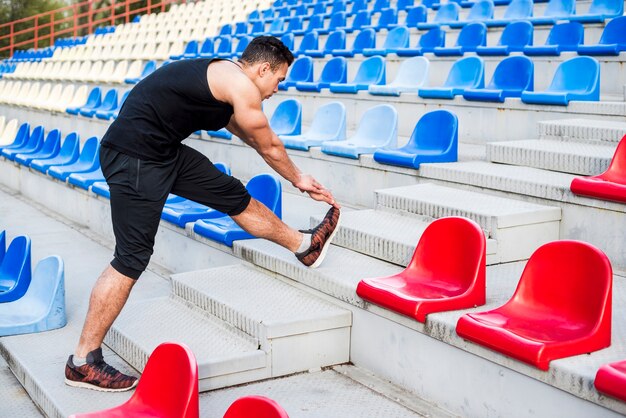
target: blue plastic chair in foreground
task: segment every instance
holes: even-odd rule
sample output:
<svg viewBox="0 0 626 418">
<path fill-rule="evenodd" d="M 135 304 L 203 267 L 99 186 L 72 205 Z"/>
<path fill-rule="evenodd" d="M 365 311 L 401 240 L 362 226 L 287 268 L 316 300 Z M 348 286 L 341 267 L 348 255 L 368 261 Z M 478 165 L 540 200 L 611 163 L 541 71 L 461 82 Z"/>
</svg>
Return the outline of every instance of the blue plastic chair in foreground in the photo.
<svg viewBox="0 0 626 418">
<path fill-rule="evenodd" d="M 47 174 L 55 178 L 65 182 L 68 176 L 72 173 L 76 173 L 89 172 L 93 171 L 100 166 L 98 155 L 99 155 L 99 142 L 97 137 L 92 137 L 87 139 L 76 162 L 72 164 L 57 165 L 51 166 L 48 170 Z"/>
<path fill-rule="evenodd" d="M 329 88 L 331 83 L 347 83 L 347 60 L 343 57 L 334 57 L 327 62 L 322 70 L 319 78 L 313 82 L 297 82 L 295 88 L 300 91 L 315 91 L 319 92 L 323 88 Z"/>
<path fill-rule="evenodd" d="M 508 55 L 512 52 L 519 52 L 523 51 L 524 47 L 528 45 L 532 45 L 533 39 L 533 25 L 526 21 L 520 21 L 511 23 L 505 27 L 496 46 L 479 46 L 475 49 L 477 54 L 483 56 L 487 56 Z"/>
<path fill-rule="evenodd" d="M 501 19 L 492 19 L 484 21 L 487 27 L 492 27 L 505 26 L 514 21 L 525 20 L 533 16 L 533 7 L 534 3 L 533 0 L 512 0 L 507 7 L 503 16 Z"/>
<path fill-rule="evenodd" d="M 77 115 L 83 109 L 87 110 L 88 109 L 98 108 L 101 104 L 101 99 L 102 93 L 100 87 L 94 87 L 90 92 L 87 99 L 86 103 L 84 105 L 76 107 L 71 107 L 66 109 L 66 112 L 70 114 Z"/>
<path fill-rule="evenodd" d="M 301 133 L 302 115 L 302 105 L 297 99 L 287 99 L 280 103 L 276 108 L 269 122 L 271 129 L 278 135 L 297 135 Z"/>
<path fill-rule="evenodd" d="M 66 136 L 58 154 L 50 157 L 43 157 L 38 159 L 34 159 L 30 162 L 29 166 L 34 169 L 43 173 L 46 173 L 49 167 L 55 165 L 71 164 L 77 161 L 79 156 L 79 137 L 77 133 L 73 132 Z"/>
<path fill-rule="evenodd" d="M 424 57 L 413 57 L 402 61 L 398 70 L 396 77 L 391 83 L 384 85 L 370 85 L 368 90 L 370 94 L 377 95 L 385 95 L 398 96 L 402 93 L 417 93 L 419 88 L 427 84 L 430 64 L 429 60 Z"/>
<path fill-rule="evenodd" d="M 578 22 L 555 24 L 550 31 L 544 45 L 528 45 L 523 48 L 523 54 L 530 56 L 559 56 L 562 51 L 577 51 L 579 47 L 584 41 L 584 29 L 582 24 Z"/>
<path fill-rule="evenodd" d="M 331 52 L 333 56 L 353 57 L 354 55 L 362 53 L 363 49 L 368 48 L 373 48 L 375 45 L 375 31 L 372 29 L 364 29 L 359 32 L 356 36 L 354 40 L 351 48 L 341 49 L 335 49 Z"/>
<path fill-rule="evenodd" d="M 542 17 L 536 17 L 528 18 L 533 25 L 554 25 L 559 20 L 566 20 L 575 14 L 575 0 L 550 0 L 546 8 Z"/>
<path fill-rule="evenodd" d="M 329 141 L 344 140 L 346 137 L 346 113 L 345 106 L 340 102 L 332 102 L 320 107 L 315 113 L 310 127 L 308 131 L 301 135 L 281 135 L 280 138 L 283 142 L 286 148 L 296 149 L 306 151 L 311 147 L 315 146 L 319 146 L 324 142 Z"/>
<path fill-rule="evenodd" d="M 86 190 L 88 190 L 93 183 L 105 181 L 105 179 L 100 167 L 99 167 L 92 171 L 76 173 L 72 173 L 67 177 L 68 183 L 77 186 Z"/>
<path fill-rule="evenodd" d="M 408 28 L 404 26 L 399 26 L 389 31 L 382 47 L 380 48 L 364 48 L 362 52 L 364 56 L 385 56 L 396 51 L 398 48 L 405 48 L 409 46 L 409 39 L 410 33 Z"/>
<path fill-rule="evenodd" d="M 458 158 L 458 119 L 454 114 L 446 110 L 436 110 L 423 115 L 417 123 L 408 143 L 404 146 L 396 149 L 388 148 L 382 148 L 375 151 L 374 160 L 381 163 L 413 168 L 418 169 L 421 163 L 456 162 Z"/>
<path fill-rule="evenodd" d="M 594 45 L 580 45 L 578 48 L 578 55 L 619 55 L 620 52 L 626 51 L 626 15 L 612 20 L 605 26 L 598 44 Z"/>
<path fill-rule="evenodd" d="M 18 236 L 13 239 L 6 250 L 0 269 L 0 302 L 10 302 L 19 299 L 26 293 L 31 281 L 31 240 L 26 236 Z"/>
<path fill-rule="evenodd" d="M 278 90 L 286 90 L 290 88 L 295 86 L 298 81 L 309 82 L 313 80 L 313 61 L 311 57 L 307 56 L 302 56 L 294 61 L 290 71 L 285 80 L 278 85 Z"/>
<path fill-rule="evenodd" d="M 386 83 L 386 64 L 384 58 L 377 56 L 366 58 L 363 62 L 362 62 L 352 82 L 348 83 L 331 83 L 329 87 L 331 92 L 336 93 L 350 93 L 355 94 L 361 90 L 367 90 L 370 85 L 381 85 Z"/>
<path fill-rule="evenodd" d="M 435 47 L 445 47 L 445 36 L 446 32 L 439 27 L 436 27 L 431 29 L 420 37 L 416 46 L 417 47 L 399 48 L 394 52 L 399 56 L 405 57 L 408 56 L 417 56 L 425 54 L 423 53 L 433 52 Z"/>
<path fill-rule="evenodd" d="M 615 17 L 622 16 L 624 12 L 624 1 L 620 0 L 593 0 L 587 12 L 587 13 L 570 16 L 568 20 L 573 21 L 587 23 L 602 23 L 607 19 Z"/>
<path fill-rule="evenodd" d="M 22 147 L 14 148 L 5 148 L 1 150 L 1 155 L 10 160 L 14 160 L 15 156 L 19 154 L 26 154 L 39 152 L 43 146 L 44 130 L 43 126 L 36 126 L 33 130 L 28 139 Z"/>
<path fill-rule="evenodd" d="M 471 7 L 470 11 L 468 15 L 465 19 L 454 22 L 449 23 L 450 28 L 460 28 L 468 24 L 475 22 L 484 22 L 492 19 L 494 14 L 494 4 L 492 0 L 480 0 L 475 2 Z"/>
<path fill-rule="evenodd" d="M 447 78 L 443 86 L 441 87 L 419 88 L 418 95 L 423 98 L 442 99 L 452 99 L 457 95 L 461 95 L 467 89 L 484 88 L 484 62 L 480 57 L 474 56 L 469 56 L 456 61 L 451 68 Z"/>
<path fill-rule="evenodd" d="M 487 87 L 480 89 L 466 89 L 462 95 L 466 100 L 479 101 L 504 102 L 506 97 L 521 97 L 522 92 L 527 91 L 533 91 L 534 85 L 534 64 L 530 58 L 523 56 L 513 56 L 503 60 L 497 65 L 492 78 Z"/>
<path fill-rule="evenodd" d="M 486 45 L 487 29 L 484 23 L 480 22 L 474 22 L 463 27 L 460 32 L 454 46 L 450 47 L 435 47 L 433 51 L 436 56 L 461 56 L 468 52 L 472 52 L 476 51 L 477 47 Z"/>
<path fill-rule="evenodd" d="M 45 158 L 49 158 L 53 157 L 57 155 L 60 149 L 60 133 L 58 129 L 54 129 L 48 133 L 42 147 L 39 151 L 30 153 L 20 153 L 16 155 L 13 160 L 23 165 L 28 166 L 32 160 L 37 159 Z"/>
<path fill-rule="evenodd" d="M 397 112 L 395 107 L 385 104 L 376 106 L 367 110 L 362 116 L 356 133 L 351 137 L 343 141 L 334 141 L 324 142 L 321 149 L 325 154 L 335 155 L 354 159 L 358 159 L 360 154 L 373 153 L 379 148 L 397 146 Z"/>
<path fill-rule="evenodd" d="M 11 302 L 0 304 L 0 336 L 4 336 L 40 332 L 61 328 L 67 324 L 65 305 L 64 274 L 64 265 L 62 259 L 57 256 L 50 256 L 41 260 L 37 265 L 34 271 L 31 283 L 26 292 L 21 298 Z"/>
<path fill-rule="evenodd" d="M 0 147 L 0 150 L 11 149 L 16 149 L 25 146 L 28 141 L 30 137 L 30 125 L 27 123 L 22 123 L 18 129 L 13 140 L 10 144 Z"/>
<path fill-rule="evenodd" d="M 223 216 L 218 218 L 196 221 L 193 228 L 197 234 L 232 247 L 233 241 L 238 240 L 256 238 L 243 230 L 228 216 Z M 259 174 L 251 179 L 246 186 L 248 191 L 252 197 L 260 202 L 270 209 L 278 218 L 282 218 L 282 188 L 280 182 L 275 175 L 268 174 Z"/>
<path fill-rule="evenodd" d="M 598 61 L 591 57 L 575 57 L 563 62 L 558 66 L 551 83 L 547 90 L 539 92 L 522 92 L 521 99 L 524 103 L 541 104 L 568 105 L 570 100 L 595 101 L 599 101 L 600 91 L 600 66 Z"/>
</svg>

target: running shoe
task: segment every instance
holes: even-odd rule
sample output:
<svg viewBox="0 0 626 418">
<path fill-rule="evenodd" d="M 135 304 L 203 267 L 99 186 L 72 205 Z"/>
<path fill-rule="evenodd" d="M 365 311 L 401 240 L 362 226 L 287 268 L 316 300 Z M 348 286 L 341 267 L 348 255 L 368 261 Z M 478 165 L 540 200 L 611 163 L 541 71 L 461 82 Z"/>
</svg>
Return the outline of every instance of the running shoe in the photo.
<svg viewBox="0 0 626 418">
<path fill-rule="evenodd" d="M 320 224 L 312 229 L 299 231 L 307 234 L 311 234 L 311 244 L 308 249 L 300 253 L 295 254 L 299 261 L 305 265 L 314 268 L 318 267 L 324 259 L 329 246 L 337 230 L 340 218 L 340 210 L 332 206 Z"/>
<path fill-rule="evenodd" d="M 137 378 L 123 374 L 113 367 L 109 365 L 104 361 L 101 347 L 87 354 L 86 360 L 86 364 L 79 366 L 75 366 L 73 360 L 73 355 L 69 356 L 65 369 L 65 383 L 70 386 L 79 387 L 101 391 L 110 392 L 118 392 L 130 390 L 136 386 L 138 382 Z"/>
</svg>

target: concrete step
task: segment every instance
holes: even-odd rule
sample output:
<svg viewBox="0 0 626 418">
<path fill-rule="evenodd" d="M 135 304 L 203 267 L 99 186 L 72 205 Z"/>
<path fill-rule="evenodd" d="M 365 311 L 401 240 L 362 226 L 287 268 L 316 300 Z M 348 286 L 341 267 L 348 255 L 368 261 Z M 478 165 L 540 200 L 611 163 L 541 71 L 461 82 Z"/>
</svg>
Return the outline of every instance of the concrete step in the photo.
<svg viewBox="0 0 626 418">
<path fill-rule="evenodd" d="M 541 121 L 537 122 L 540 138 L 554 138 L 585 142 L 594 141 L 598 141 L 616 143 L 626 134 L 626 122 L 621 121 L 617 121 L 586 119 L 561 119 L 563 120 Z"/>
<path fill-rule="evenodd" d="M 596 175 L 602 173 L 608 168 L 616 148 L 613 143 L 583 143 L 560 140 L 532 140 L 496 142 L 487 144 L 487 159 L 493 162 L 538 168 L 548 170 L 583 175 Z"/>
<path fill-rule="evenodd" d="M 10 369 L 4 358 L 0 357 L 0 386 L 3 390 L 0 390 L 0 405 L 2 405 L 2 416 L 16 418 L 28 418 L 45 417 L 34 403 Z"/>
<path fill-rule="evenodd" d="M 187 344 L 196 356 L 199 368 L 199 389 L 202 391 L 239 384 L 270 377 L 270 369 L 267 353 L 260 349 L 258 341 L 252 338 L 221 321 L 187 305 L 177 298 L 164 297 L 127 304 L 107 335 L 105 343 L 138 370 L 143 370 L 150 354 L 162 341 L 175 341 Z"/>
<path fill-rule="evenodd" d="M 404 212 L 436 218 L 448 216 L 463 216 L 474 220 L 486 231 L 487 237 L 498 240 L 498 251 L 500 262 L 527 259 L 538 246 L 559 238 L 559 222 L 561 218 L 561 208 L 543 205 L 471 191 L 453 188 L 427 183 L 381 190 L 376 191 L 377 209 Z"/>
<path fill-rule="evenodd" d="M 392 263 L 404 266 L 408 265 L 422 234 L 433 219 L 413 215 L 370 209 L 342 213 L 341 223 L 338 231 L 333 240 L 333 244 Z M 487 264 L 492 264 L 498 262 L 497 249 L 497 241 L 493 239 L 487 239 Z M 311 217 L 311 227 L 321 223 L 322 217 Z"/>
<path fill-rule="evenodd" d="M 349 362 L 351 312 L 267 275 L 250 266 L 242 265 L 229 266 L 172 275 L 173 294 L 191 303 L 257 339 L 261 349 L 269 354 L 272 377 Z"/>
</svg>

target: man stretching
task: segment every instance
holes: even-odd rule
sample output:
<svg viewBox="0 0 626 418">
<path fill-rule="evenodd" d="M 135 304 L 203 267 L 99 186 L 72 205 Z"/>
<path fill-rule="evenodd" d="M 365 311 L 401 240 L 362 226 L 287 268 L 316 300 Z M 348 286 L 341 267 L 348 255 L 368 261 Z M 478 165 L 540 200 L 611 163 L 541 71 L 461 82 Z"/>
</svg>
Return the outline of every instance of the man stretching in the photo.
<svg viewBox="0 0 626 418">
<path fill-rule="evenodd" d="M 271 129 L 260 105 L 277 91 L 278 83 L 283 80 L 294 57 L 281 41 L 273 37 L 263 36 L 252 40 L 239 61 L 201 59 L 180 61 L 163 66 L 136 85 L 127 98 L 117 118 L 111 125 L 102 139 L 100 154 L 101 167 L 110 189 L 111 216 L 116 243 L 113 259 L 97 280 L 92 290 L 87 314 L 78 345 L 73 355 L 69 356 L 65 369 L 65 384 L 105 391 L 124 391 L 136 386 L 137 378 L 123 374 L 104 361 L 101 347 L 103 339 L 125 304 L 132 288 L 149 263 L 162 210 L 169 192 L 211 207 L 229 215 L 241 228 L 255 236 L 267 239 L 289 249 L 306 266 L 316 267 L 323 259 L 339 221 L 340 210 L 331 193 L 311 176 L 303 174 L 289 158 L 280 140 Z M 225 127 L 248 144 L 279 174 L 302 192 L 307 192 L 313 199 L 326 202 L 332 206 L 321 223 L 311 231 L 297 231 L 286 225 L 265 206 L 251 197 L 240 181 L 219 171 L 204 154 L 180 143 L 197 130 L 218 130 Z"/>
</svg>

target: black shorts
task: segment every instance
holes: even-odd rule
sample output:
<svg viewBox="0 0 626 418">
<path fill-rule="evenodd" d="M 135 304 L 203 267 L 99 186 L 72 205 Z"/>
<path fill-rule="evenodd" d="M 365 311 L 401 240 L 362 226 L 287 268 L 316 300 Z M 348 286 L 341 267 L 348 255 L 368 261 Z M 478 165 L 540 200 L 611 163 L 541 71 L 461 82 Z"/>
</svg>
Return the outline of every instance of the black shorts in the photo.
<svg viewBox="0 0 626 418">
<path fill-rule="evenodd" d="M 223 173 L 216 168 L 206 156 L 183 144 L 174 158 L 168 161 L 149 161 L 137 159 L 104 146 L 100 150 L 100 161 L 103 173 L 110 188 L 111 217 L 116 243 L 112 267 L 122 274 L 134 279 L 138 278 L 147 266 L 153 251 L 154 240 L 158 227 L 162 210 L 169 192 L 205 205 L 230 215 L 237 215 L 245 210 L 251 198 L 248 192 L 239 180 Z"/>
</svg>

